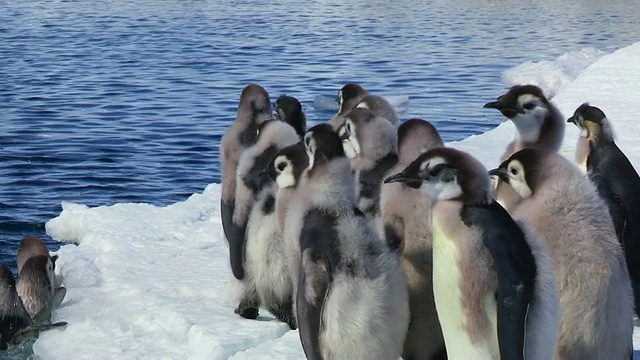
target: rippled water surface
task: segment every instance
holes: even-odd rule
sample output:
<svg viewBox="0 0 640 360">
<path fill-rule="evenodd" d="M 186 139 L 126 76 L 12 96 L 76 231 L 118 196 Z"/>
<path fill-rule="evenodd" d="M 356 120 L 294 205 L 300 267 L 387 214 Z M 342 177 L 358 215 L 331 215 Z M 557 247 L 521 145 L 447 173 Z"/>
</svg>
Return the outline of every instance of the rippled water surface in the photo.
<svg viewBox="0 0 640 360">
<path fill-rule="evenodd" d="M 21 0 L 0 3 L 0 262 L 14 267 L 17 244 L 27 234 L 44 236 L 44 222 L 59 214 L 61 200 L 102 206 L 119 202 L 144 202 L 163 205 L 179 201 L 219 179 L 218 144 L 225 127 L 233 120 L 240 91 L 248 82 L 260 82 L 274 97 L 284 92 L 300 98 L 311 123 L 328 119 L 332 111 L 318 111 L 312 106 L 315 95 L 334 96 L 345 82 L 358 82 L 374 93 L 411 96 L 404 118 L 421 117 L 435 122 L 447 141 L 488 130 L 502 120 L 496 113 L 481 110 L 481 105 L 506 90 L 499 76 L 503 70 L 528 60 L 551 60 L 561 54 L 590 46 L 609 52 L 637 41 L 640 33 L 640 10 L 634 1 L 527 1 L 521 0 L 345 1 L 225 1 L 221 0 L 57 1 Z M 59 245 L 48 239 L 54 250 Z"/>
</svg>

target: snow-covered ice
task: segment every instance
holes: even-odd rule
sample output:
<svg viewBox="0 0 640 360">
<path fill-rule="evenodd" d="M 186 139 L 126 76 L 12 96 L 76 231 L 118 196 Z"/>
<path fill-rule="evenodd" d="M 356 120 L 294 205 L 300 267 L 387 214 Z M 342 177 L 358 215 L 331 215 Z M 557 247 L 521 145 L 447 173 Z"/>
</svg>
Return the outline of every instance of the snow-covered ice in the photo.
<svg viewBox="0 0 640 360">
<path fill-rule="evenodd" d="M 304 359 L 297 331 L 291 331 L 263 310 L 257 321 L 243 319 L 234 314 L 232 277 L 228 263 L 228 250 L 223 236 L 219 211 L 220 184 L 209 184 L 202 193 L 193 195 L 184 201 L 164 207 L 131 203 L 91 208 L 79 204 L 63 203 L 62 214 L 46 223 L 47 233 L 57 240 L 76 243 L 62 246 L 58 252 L 57 270 L 63 277 L 68 293 L 61 307 L 54 312 L 52 321 L 68 321 L 68 327 L 44 332 L 34 344 L 34 354 L 44 359 Z M 618 143 L 634 164 L 640 164 L 640 147 L 636 139 L 640 127 L 637 112 L 640 105 L 640 62 L 640 42 L 604 56 L 595 50 L 585 50 L 583 56 L 567 53 L 558 71 L 549 71 L 547 66 L 516 68 L 506 73 L 504 78 L 536 81 L 547 93 L 556 94 L 553 100 L 567 118 L 579 104 L 586 101 L 602 109 L 611 120 L 618 135 Z M 472 153 L 489 168 L 495 167 L 499 157 L 516 130 L 511 122 L 504 122 L 492 131 L 447 144 Z M 578 132 L 573 124 L 568 124 L 562 153 L 572 159 Z M 599 57 L 597 61 L 578 72 L 573 70 L 584 65 L 588 56 Z M 479 107 L 478 112 L 499 118 L 500 113 Z M 564 73 L 569 82 L 556 82 Z M 640 349 L 640 337 L 635 336 L 635 347 Z M 517 77 L 518 72 L 527 73 L 525 77 Z"/>
</svg>

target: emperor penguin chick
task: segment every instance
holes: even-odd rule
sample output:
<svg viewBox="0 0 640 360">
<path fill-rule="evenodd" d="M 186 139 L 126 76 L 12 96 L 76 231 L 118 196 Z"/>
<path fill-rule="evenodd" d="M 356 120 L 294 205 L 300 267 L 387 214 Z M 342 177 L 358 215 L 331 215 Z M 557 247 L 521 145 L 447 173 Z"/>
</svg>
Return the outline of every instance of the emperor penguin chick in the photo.
<svg viewBox="0 0 640 360">
<path fill-rule="evenodd" d="M 24 306 L 22 301 L 16 290 L 16 286 L 12 271 L 6 265 L 0 265 L 0 350 L 6 350 L 9 344 L 13 344 L 17 343 L 19 336 L 27 332 L 36 331 L 43 331 L 55 327 L 66 325 L 66 322 L 60 322 L 53 324 L 39 325 L 35 325 Z"/>
<path fill-rule="evenodd" d="M 492 199 L 490 178 L 481 163 L 467 153 L 449 148 L 435 148 L 421 155 L 403 171 L 386 179 L 384 183 L 401 182 L 427 193 L 434 202 L 431 213 L 433 237 L 433 285 L 436 306 L 444 336 L 449 359 L 553 359 L 556 341 L 558 305 L 554 284 L 553 269 L 547 253 L 534 236 L 525 233 L 501 206 Z"/>
<path fill-rule="evenodd" d="M 521 220 L 536 231 L 548 248 L 554 264 L 560 303 L 560 323 L 557 359 L 627 359 L 631 355 L 633 326 L 633 297 L 623 253 L 615 235 L 613 224 L 606 205 L 591 182 L 569 161 L 559 154 L 537 149 L 523 149 L 513 155 L 492 172 L 516 190 L 523 200 L 512 212 L 513 218 Z"/>
<path fill-rule="evenodd" d="M 505 152 L 501 157 L 500 162 L 504 160 L 514 153 L 524 148 L 538 148 L 556 152 L 559 150 L 564 136 L 565 124 L 564 118 L 559 110 L 544 95 L 541 89 L 534 85 L 516 85 L 511 87 L 507 93 L 501 96 L 495 101 L 484 104 L 484 108 L 495 108 L 515 124 L 517 130 L 516 139 L 509 144 Z"/>
<path fill-rule="evenodd" d="M 397 129 L 385 119 L 375 115 L 367 109 L 361 108 L 355 108 L 346 114 L 344 123 L 338 129 L 345 153 L 351 160 L 352 167 L 357 181 L 358 207 L 369 219 L 376 221 L 380 215 L 380 192 L 383 176 L 398 162 L 397 149 Z"/>
<path fill-rule="evenodd" d="M 446 359 L 443 337 L 435 306 L 433 293 L 432 242 L 430 219 L 431 198 L 425 193 L 406 184 L 399 182 L 383 185 L 381 189 L 381 220 L 378 225 L 380 234 L 392 250 L 397 250 L 401 255 L 401 264 L 407 277 L 411 320 L 402 356 L 406 360 Z M 443 146 L 443 142 L 436 128 L 430 122 L 419 119 L 410 119 L 401 124 L 398 129 L 398 164 L 388 171 L 386 176 L 398 173 L 405 168 L 421 154 L 434 148 Z"/>
<path fill-rule="evenodd" d="M 275 156 L 268 165 L 266 170 L 269 176 L 275 181 L 278 186 L 276 194 L 276 211 L 280 230 L 284 232 L 285 226 L 285 221 L 290 204 L 309 164 L 309 159 L 303 144 L 301 142 L 282 148 Z"/>
<path fill-rule="evenodd" d="M 36 237 L 30 236 L 26 236 L 21 242 L 19 246 L 17 257 L 17 269 L 19 275 L 22 268 L 25 263 L 30 257 L 39 255 L 50 256 L 48 248 L 44 241 Z M 52 257 L 54 264 L 57 257 Z"/>
<path fill-rule="evenodd" d="M 221 218 L 225 237 L 229 242 L 235 205 L 236 184 L 238 161 L 243 151 L 253 145 L 257 140 L 257 131 L 260 124 L 267 120 L 272 119 L 272 110 L 269 96 L 265 89 L 256 84 L 249 84 L 243 90 L 241 95 L 236 118 L 232 125 L 225 131 L 220 144 L 220 164 L 222 180 L 221 197 Z M 242 278 L 243 274 L 240 268 L 232 268 L 235 277 Z"/>
<path fill-rule="evenodd" d="M 305 146 L 311 160 L 311 164 L 291 206 L 287 220 L 287 231 L 291 231 L 298 240 L 299 271 L 296 302 L 297 316 L 301 340 L 307 359 L 396 359 L 400 356 L 408 325 L 409 315 L 406 280 L 395 255 L 387 249 L 357 207 L 349 159 L 345 155 L 339 138 L 329 124 L 320 124 L 310 129 L 305 136 Z"/>
<path fill-rule="evenodd" d="M 370 95 L 368 91 L 358 84 L 349 83 L 343 86 L 337 95 L 338 111 L 329 121 L 329 122 L 335 131 L 344 121 L 344 115 L 357 106 L 358 104 L 365 96 Z"/>
<path fill-rule="evenodd" d="M 306 117 L 302 109 L 300 102 L 294 97 L 285 95 L 280 95 L 275 103 L 275 111 L 278 119 L 289 124 L 294 128 L 301 139 L 306 131 Z"/>
<path fill-rule="evenodd" d="M 516 85 L 511 87 L 507 93 L 501 96 L 495 101 L 484 104 L 484 108 L 495 108 L 516 125 L 516 139 L 511 142 L 500 158 L 500 163 L 514 153 L 524 148 L 538 148 L 555 152 L 559 151 L 563 138 L 566 125 L 562 114 L 544 95 L 541 89 L 534 85 Z M 498 202 L 508 210 L 513 209 L 521 199 L 513 189 L 503 184 L 500 180 L 496 179 L 494 195 Z"/>
<path fill-rule="evenodd" d="M 17 290 L 29 315 L 33 317 L 48 306 L 54 294 L 55 280 L 54 267 L 52 259 L 47 255 L 37 255 L 29 258 L 24 264 L 18 280 Z"/>
<path fill-rule="evenodd" d="M 382 96 L 372 95 L 371 94 L 362 98 L 362 99 L 356 106 L 356 108 L 364 108 L 370 110 L 374 114 L 387 120 L 395 126 L 398 126 L 399 120 L 396 112 L 392 105 L 384 98 Z"/>
<path fill-rule="evenodd" d="M 575 124 L 581 131 L 577 146 L 576 159 L 581 168 L 593 183 L 607 205 L 614 224 L 618 240 L 622 244 L 629 273 L 631 278 L 635 301 L 635 308 L 636 314 L 640 314 L 640 225 L 636 219 L 640 219 L 640 178 L 629 160 L 616 144 L 614 140 L 614 134 L 611 123 L 600 109 L 585 103 L 578 107 L 573 115 L 567 121 Z"/>
<path fill-rule="evenodd" d="M 291 327 L 295 328 L 291 315 L 291 302 L 292 288 L 284 248 L 284 242 L 277 220 L 275 209 L 275 193 L 278 187 L 264 172 L 268 163 L 280 149 L 300 141 L 294 128 L 285 122 L 273 120 L 261 124 L 258 130 L 259 135 L 257 143 L 245 151 L 241 156 L 238 167 L 238 178 L 236 190 L 236 204 L 233 216 L 233 230 L 230 235 L 230 260 L 232 269 L 240 269 L 244 275 L 241 279 L 244 286 L 244 293 L 235 312 L 244 317 L 254 319 L 258 316 L 258 306 L 262 304 L 279 319 L 287 322 Z"/>
</svg>

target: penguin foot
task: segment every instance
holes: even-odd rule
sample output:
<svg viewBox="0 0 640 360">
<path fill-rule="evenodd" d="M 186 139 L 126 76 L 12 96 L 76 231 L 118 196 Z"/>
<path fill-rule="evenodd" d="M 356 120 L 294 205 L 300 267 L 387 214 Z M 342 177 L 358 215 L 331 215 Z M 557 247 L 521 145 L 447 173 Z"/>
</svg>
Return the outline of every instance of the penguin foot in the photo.
<svg viewBox="0 0 640 360">
<path fill-rule="evenodd" d="M 258 317 L 259 313 L 259 312 L 258 308 L 254 307 L 250 307 L 244 306 L 241 303 L 235 310 L 234 308 L 234 312 L 244 318 L 254 320 Z"/>
<path fill-rule="evenodd" d="M 297 323 L 293 311 L 293 300 L 289 300 L 281 304 L 278 304 L 274 306 L 269 308 L 269 312 L 273 314 L 278 320 L 284 322 L 288 324 L 291 330 L 297 330 Z"/>
</svg>

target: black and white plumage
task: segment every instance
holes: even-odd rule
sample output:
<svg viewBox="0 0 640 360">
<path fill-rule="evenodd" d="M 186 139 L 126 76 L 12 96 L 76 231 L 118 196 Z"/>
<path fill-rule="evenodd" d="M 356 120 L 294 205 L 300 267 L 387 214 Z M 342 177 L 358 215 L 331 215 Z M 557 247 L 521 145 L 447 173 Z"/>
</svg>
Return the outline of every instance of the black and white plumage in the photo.
<svg viewBox="0 0 640 360">
<path fill-rule="evenodd" d="M 552 359 L 554 353 L 557 328 L 557 302 L 553 280 L 553 271 L 548 256 L 535 237 L 526 233 L 492 197 L 490 179 L 485 168 L 469 154 L 450 148 L 435 148 L 421 155 L 401 172 L 386 179 L 385 183 L 401 182 L 428 193 L 434 203 L 431 213 L 433 237 L 433 282 L 435 302 L 444 336 L 449 359 Z"/>
<path fill-rule="evenodd" d="M 525 223 L 541 238 L 548 249 L 554 264 L 560 307 L 560 326 L 558 336 L 557 359 L 628 359 L 632 352 L 633 314 L 633 297 L 624 257 L 616 236 L 613 224 L 606 205 L 591 182 L 568 160 L 556 153 L 528 148 L 515 153 L 491 172 L 515 189 L 522 199 L 516 208 L 510 211 L 513 217 Z"/>
<path fill-rule="evenodd" d="M 566 126 L 563 115 L 552 102 L 547 99 L 540 88 L 534 85 L 514 85 L 507 92 L 495 101 L 484 104 L 484 108 L 495 108 L 516 125 L 516 138 L 510 143 L 500 158 L 500 163 L 514 153 L 525 148 L 536 148 L 556 152 L 560 149 Z M 500 180 L 496 179 L 494 194 L 498 202 L 508 210 L 514 207 L 522 199 L 509 186 L 505 186 Z"/>
<path fill-rule="evenodd" d="M 221 201 L 221 217 L 224 233 L 234 257 L 241 252 L 241 244 L 234 243 L 230 240 L 233 225 L 233 218 L 235 210 L 235 200 L 238 162 L 242 153 L 257 141 L 257 134 L 259 125 L 268 120 L 272 119 L 272 110 L 269 96 L 265 89 L 257 84 L 249 84 L 244 88 L 240 97 L 236 119 L 223 135 L 220 146 L 220 165 L 222 178 Z M 232 270 L 235 277 L 241 280 L 244 276 L 242 267 L 238 266 L 236 260 L 236 265 L 232 264 Z"/>
<path fill-rule="evenodd" d="M 243 153 L 239 160 L 232 231 L 230 235 L 230 243 L 238 246 L 230 246 L 230 260 L 232 268 L 240 268 L 244 276 L 240 279 L 243 286 L 242 296 L 235 312 L 244 317 L 256 319 L 259 305 L 264 306 L 279 319 L 288 323 L 292 329 L 296 327 L 292 314 L 292 285 L 286 257 L 283 236 L 279 226 L 275 206 L 276 183 L 264 173 L 268 164 L 281 148 L 297 143 L 299 138 L 294 128 L 282 121 L 272 120 L 261 124 L 258 130 L 258 141 Z M 234 254 L 234 249 L 239 252 Z"/>
<path fill-rule="evenodd" d="M 640 314 L 640 222 L 636 221 L 640 218 L 640 177 L 629 160 L 616 144 L 612 123 L 599 108 L 584 103 L 577 108 L 574 113 L 567 121 L 575 124 L 581 131 L 577 146 L 576 159 L 581 168 L 593 183 L 607 205 L 612 218 L 618 239 L 623 246 L 628 270 L 631 278 L 634 293 L 636 314 Z"/>
<path fill-rule="evenodd" d="M 310 129 L 305 136 L 304 143 L 310 158 L 310 165 L 291 205 L 286 222 L 286 236 L 297 250 L 298 278 L 296 302 L 297 316 L 301 340 L 307 359 L 396 359 L 400 356 L 409 320 L 406 280 L 395 255 L 388 250 L 356 205 L 355 184 L 348 159 L 345 155 L 339 138 L 329 124 L 320 124 Z"/>
<path fill-rule="evenodd" d="M 384 238 L 388 246 L 400 254 L 401 264 L 407 277 L 411 320 L 403 351 L 403 358 L 409 360 L 433 360 L 446 358 L 446 351 L 444 347 L 444 341 L 434 302 L 433 285 L 431 215 L 431 198 L 426 193 L 400 182 L 383 184 L 380 197 L 381 219 L 378 225 L 380 236 Z M 396 174 L 404 169 L 421 154 L 434 148 L 443 146 L 443 142 L 436 128 L 427 121 L 413 118 L 406 121 L 398 127 L 398 162 L 384 177 Z"/>
<path fill-rule="evenodd" d="M 377 221 L 380 215 L 380 194 L 383 177 L 398 161 L 397 150 L 397 129 L 385 119 L 376 115 L 364 108 L 355 108 L 346 114 L 343 124 L 339 126 L 338 131 L 345 152 L 351 163 L 357 182 L 358 207 L 371 221 Z"/>
</svg>

